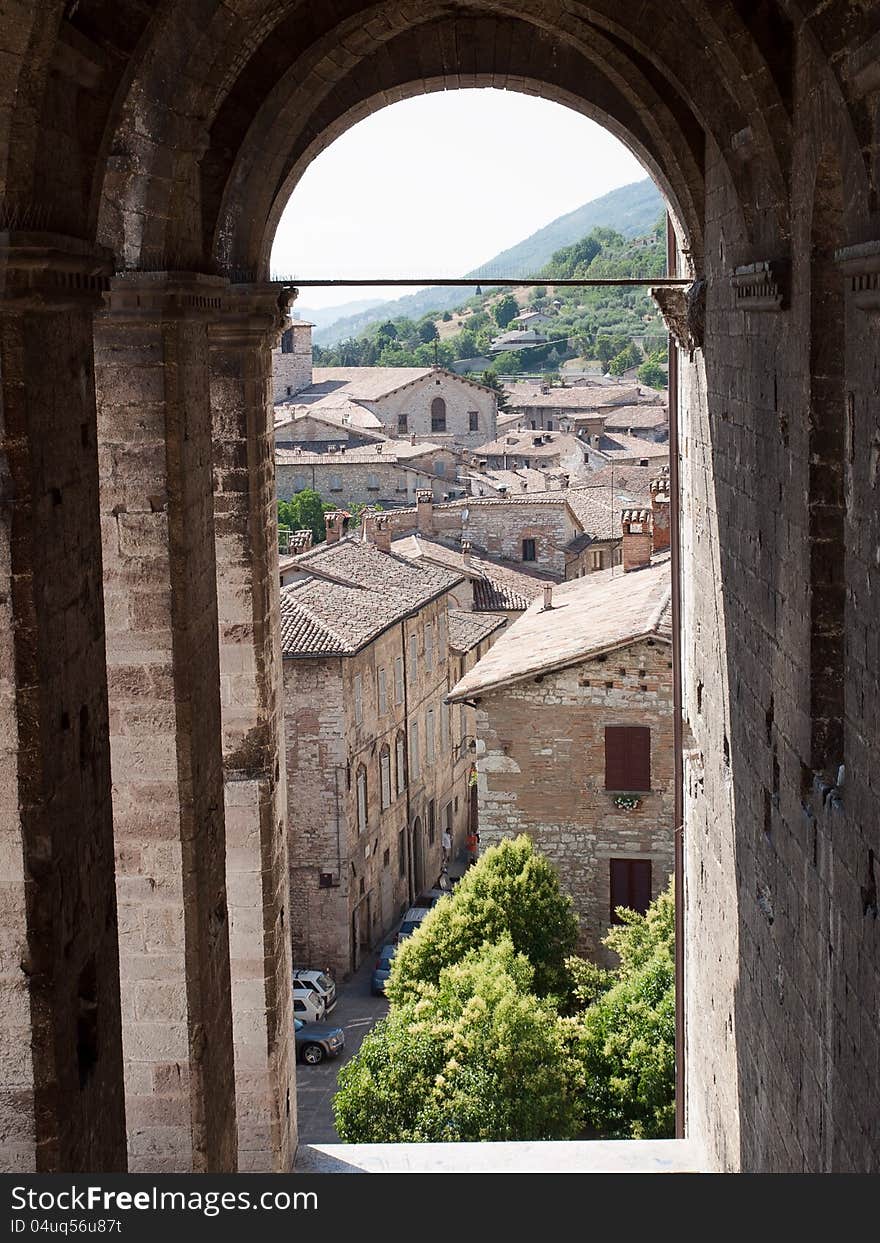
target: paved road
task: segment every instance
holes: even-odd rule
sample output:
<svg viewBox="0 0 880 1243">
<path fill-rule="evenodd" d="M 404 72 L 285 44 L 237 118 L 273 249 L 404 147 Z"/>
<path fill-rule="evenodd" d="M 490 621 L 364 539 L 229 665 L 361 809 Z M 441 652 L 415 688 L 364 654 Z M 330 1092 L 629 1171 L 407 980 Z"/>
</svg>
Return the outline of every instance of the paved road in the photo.
<svg viewBox="0 0 880 1243">
<path fill-rule="evenodd" d="M 314 1066 L 297 1063 L 297 1111 L 300 1143 L 340 1143 L 333 1121 L 332 1101 L 340 1068 L 358 1049 L 364 1037 L 377 1019 L 387 1013 L 388 1004 L 384 998 L 371 996 L 370 981 L 375 956 L 370 954 L 357 973 L 337 989 L 337 1004 L 326 1022 L 330 1025 L 342 1027 L 345 1034 L 345 1047 L 342 1056 Z"/>
</svg>

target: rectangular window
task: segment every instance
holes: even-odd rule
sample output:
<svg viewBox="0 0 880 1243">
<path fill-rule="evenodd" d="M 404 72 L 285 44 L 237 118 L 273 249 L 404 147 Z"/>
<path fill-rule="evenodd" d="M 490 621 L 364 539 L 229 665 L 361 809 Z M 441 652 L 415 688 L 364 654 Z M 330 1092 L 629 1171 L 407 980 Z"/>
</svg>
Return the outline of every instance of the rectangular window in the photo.
<svg viewBox="0 0 880 1243">
<path fill-rule="evenodd" d="M 446 661 L 447 655 L 447 618 L 445 613 L 441 613 L 438 619 L 438 633 L 437 637 L 438 641 L 437 648 L 438 662 Z"/>
<path fill-rule="evenodd" d="M 453 831 L 453 804 L 449 800 L 444 807 L 442 813 L 441 821 L 444 829 L 451 835 Z"/>
<path fill-rule="evenodd" d="M 436 830 L 436 803 L 434 799 L 430 799 L 428 805 L 427 817 L 428 841 L 428 845 L 433 845 L 435 840 Z"/>
<path fill-rule="evenodd" d="M 367 490 L 378 491 L 380 488 L 380 481 L 378 475 L 372 473 L 368 473 L 367 480 Z"/>
<path fill-rule="evenodd" d="M 359 835 L 366 830 L 367 824 L 367 778 L 365 768 L 360 768 L 357 775 L 357 826 Z"/>
<path fill-rule="evenodd" d="M 426 763 L 430 765 L 434 763 L 435 755 L 434 708 L 428 708 L 426 715 Z"/>
<path fill-rule="evenodd" d="M 443 700 L 441 700 L 440 713 L 440 731 L 439 746 L 442 752 L 449 746 L 449 705 Z"/>
<path fill-rule="evenodd" d="M 418 671 L 418 638 L 417 634 L 411 634 L 409 638 L 409 677 L 411 682 L 415 683 Z"/>
<path fill-rule="evenodd" d="M 398 433 L 407 433 L 408 429 L 408 414 L 405 412 L 399 412 L 397 418 Z"/>
<path fill-rule="evenodd" d="M 394 664 L 394 684 L 395 704 L 402 704 L 404 697 L 404 678 L 403 657 L 396 657 Z"/>
<path fill-rule="evenodd" d="M 391 765 L 390 752 L 386 746 L 380 755 L 380 786 L 381 806 L 382 810 L 386 809 L 390 806 L 392 799 L 391 772 Z"/>
<path fill-rule="evenodd" d="M 651 732 L 649 727 L 637 726 L 605 726 L 605 789 L 626 792 L 647 791 L 651 790 Z"/>
<path fill-rule="evenodd" d="M 591 550 L 590 556 L 591 562 L 591 570 L 596 571 L 602 569 L 602 552 L 599 550 Z"/>
<path fill-rule="evenodd" d="M 330 491 L 341 492 L 342 490 L 342 477 L 337 474 L 330 475 Z"/>
<path fill-rule="evenodd" d="M 522 560 L 525 562 L 534 562 L 536 559 L 536 553 L 535 540 L 531 538 L 522 539 Z"/>
<path fill-rule="evenodd" d="M 406 754 L 405 741 L 403 735 L 398 735 L 396 743 L 396 787 L 398 796 L 402 795 L 406 787 L 407 782 L 406 765 Z"/>
<path fill-rule="evenodd" d="M 409 757 L 410 773 L 414 781 L 419 778 L 420 770 L 419 741 L 418 720 L 412 722 L 410 726 Z"/>
<path fill-rule="evenodd" d="M 434 476 L 441 477 L 445 476 L 446 470 L 446 466 L 445 462 L 441 460 L 437 460 L 434 464 Z"/>
<path fill-rule="evenodd" d="M 469 432 L 475 432 L 479 431 L 479 413 L 476 411 L 468 411 L 469 427 Z"/>
<path fill-rule="evenodd" d="M 381 667 L 377 672 L 378 710 L 380 715 L 384 714 L 387 710 L 387 697 L 386 670 Z"/>
<path fill-rule="evenodd" d="M 398 860 L 399 876 L 403 878 L 406 874 L 406 849 L 405 830 L 400 830 L 398 837 Z"/>
<path fill-rule="evenodd" d="M 430 672 L 433 668 L 433 624 L 428 622 L 425 626 L 424 637 L 424 653 L 426 669 Z"/>
<path fill-rule="evenodd" d="M 645 914 L 651 901 L 652 881 L 652 866 L 650 860 L 637 859 L 613 858 L 609 860 L 610 866 L 610 916 L 612 924 L 618 924 L 622 922 L 616 912 L 617 907 L 624 907 Z"/>
<path fill-rule="evenodd" d="M 362 675 L 356 674 L 354 678 L 354 717 L 355 723 L 359 724 L 363 722 Z"/>
</svg>

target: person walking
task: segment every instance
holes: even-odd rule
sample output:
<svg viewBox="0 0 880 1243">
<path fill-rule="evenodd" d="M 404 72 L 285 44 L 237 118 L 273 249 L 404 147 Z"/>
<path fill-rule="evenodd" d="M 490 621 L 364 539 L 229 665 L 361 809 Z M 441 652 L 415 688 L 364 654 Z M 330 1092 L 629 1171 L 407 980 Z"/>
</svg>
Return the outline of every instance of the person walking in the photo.
<svg viewBox="0 0 880 1243">
<path fill-rule="evenodd" d="M 473 829 L 468 835 L 466 840 L 467 858 L 468 868 L 478 861 L 479 834 Z"/>
<path fill-rule="evenodd" d="M 441 836 L 442 860 L 445 866 L 450 860 L 452 849 L 452 838 L 448 829 L 444 829 Z"/>
</svg>

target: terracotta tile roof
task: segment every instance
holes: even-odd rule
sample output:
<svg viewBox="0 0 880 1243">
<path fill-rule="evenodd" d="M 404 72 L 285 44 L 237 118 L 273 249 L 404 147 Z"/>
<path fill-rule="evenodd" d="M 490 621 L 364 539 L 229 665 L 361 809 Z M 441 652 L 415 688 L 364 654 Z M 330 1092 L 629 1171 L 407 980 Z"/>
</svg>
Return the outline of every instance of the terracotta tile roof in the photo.
<svg viewBox="0 0 880 1243">
<path fill-rule="evenodd" d="M 462 551 L 417 535 L 404 537 L 394 541 L 393 548 L 404 556 L 441 565 L 471 579 L 474 593 L 474 610 L 480 612 L 504 612 L 524 610 L 532 600 L 542 595 L 544 582 L 559 582 L 559 576 L 538 571 L 525 571 L 510 564 L 502 564 L 481 554 L 473 553 L 466 564 Z"/>
<path fill-rule="evenodd" d="M 450 647 L 457 652 L 465 653 L 471 650 L 489 635 L 506 624 L 507 618 L 496 614 L 479 612 L 469 612 L 461 610 L 451 610 L 448 615 L 448 635 Z"/>
<path fill-rule="evenodd" d="M 618 456 L 652 459 L 667 459 L 669 454 L 669 446 L 665 443 L 658 443 L 622 433 L 616 433 L 612 435 L 606 432 L 599 439 L 598 450 L 605 456 L 612 459 Z"/>
<path fill-rule="evenodd" d="M 376 445 L 366 445 L 348 448 L 343 451 L 316 453 L 305 452 L 295 448 L 283 447 L 276 448 L 276 464 L 285 466 L 306 465 L 344 465 L 348 462 L 359 464 L 395 464 L 416 458 L 433 456 L 438 453 L 449 452 L 442 447 L 431 443 L 420 443 L 413 445 L 408 441 L 389 441 Z"/>
<path fill-rule="evenodd" d="M 552 609 L 544 610 L 542 600 L 533 601 L 526 613 L 505 631 L 482 659 L 450 692 L 450 700 L 469 698 L 544 673 L 564 668 L 651 636 L 671 643 L 670 564 L 668 555 L 662 555 L 644 569 L 625 574 L 619 567 L 589 575 L 554 587 Z"/>
<path fill-rule="evenodd" d="M 621 463 L 605 466 L 592 473 L 589 486 L 593 488 L 608 488 L 609 495 L 613 484 L 615 507 L 621 499 L 628 499 L 636 503 L 643 503 L 650 500 L 650 483 L 658 474 L 657 463 L 644 467 L 634 464 Z"/>
<path fill-rule="evenodd" d="M 460 384 L 466 384 L 486 390 L 486 386 L 468 378 L 442 368 L 426 367 L 370 367 L 328 368 L 314 367 L 313 372 L 313 384 L 303 393 L 324 395 L 344 391 L 345 396 L 356 401 L 376 401 L 406 386 L 437 373 Z M 302 393 L 296 395 L 297 401 L 301 401 L 303 397 Z"/>
<path fill-rule="evenodd" d="M 496 440 L 480 446 L 474 453 L 477 458 L 497 457 L 506 455 L 527 457 L 531 459 L 546 457 L 558 458 L 562 453 L 584 455 L 584 444 L 574 435 L 569 433 L 551 432 L 530 429 L 521 431 L 508 431 Z"/>
<path fill-rule="evenodd" d="M 629 405 L 614 409 L 605 415 L 605 427 L 607 431 L 612 432 L 634 428 L 647 429 L 655 429 L 659 427 L 666 427 L 668 423 L 668 409 L 664 406 L 641 404 L 639 405 Z"/>
<path fill-rule="evenodd" d="M 390 626 L 460 582 L 463 577 L 433 564 L 418 564 L 392 553 L 383 553 L 373 545 L 351 536 L 334 544 L 321 546 L 297 557 L 295 568 L 310 575 L 281 589 L 282 654 L 290 658 L 336 653 L 354 654 Z"/>
</svg>

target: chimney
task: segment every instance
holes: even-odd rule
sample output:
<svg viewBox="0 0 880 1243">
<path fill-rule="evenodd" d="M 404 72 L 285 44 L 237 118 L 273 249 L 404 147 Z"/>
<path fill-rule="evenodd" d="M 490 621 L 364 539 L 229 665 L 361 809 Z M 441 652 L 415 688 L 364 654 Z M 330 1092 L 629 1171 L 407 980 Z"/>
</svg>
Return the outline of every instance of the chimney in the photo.
<svg viewBox="0 0 880 1243">
<path fill-rule="evenodd" d="M 410 444 L 415 447 L 416 444 L 416 434 L 413 430 L 410 434 Z"/>
<path fill-rule="evenodd" d="M 659 552 L 664 551 L 670 547 L 670 501 L 668 476 L 661 476 L 651 482 L 650 486 L 652 510 L 652 528 L 653 552 Z"/>
<path fill-rule="evenodd" d="M 338 510 L 330 511 L 325 514 L 326 541 L 328 545 L 338 542 L 341 538 L 343 533 L 345 515 L 343 511 Z"/>
<path fill-rule="evenodd" d="M 647 567 L 650 563 L 652 550 L 651 511 L 647 509 L 627 509 L 622 511 L 622 523 L 623 569 L 625 573 Z"/>
<path fill-rule="evenodd" d="M 417 529 L 420 534 L 429 535 L 433 533 L 433 497 L 430 489 L 421 489 L 416 492 L 417 510 Z"/>
<path fill-rule="evenodd" d="M 373 514 L 368 516 L 367 525 L 368 537 L 378 550 L 387 553 L 391 553 L 391 528 L 388 517 L 383 514 Z"/>
<path fill-rule="evenodd" d="M 470 566 L 471 558 L 471 543 L 467 540 L 463 540 L 461 545 L 463 565 Z"/>
<path fill-rule="evenodd" d="M 552 602 L 553 586 L 549 583 L 545 583 L 543 589 L 543 607 L 542 611 L 547 611 L 553 609 L 554 606 Z"/>
<path fill-rule="evenodd" d="M 313 543 L 313 534 L 311 528 L 303 528 L 295 531 L 291 539 L 291 551 L 297 554 L 304 553 L 311 550 Z"/>
</svg>

